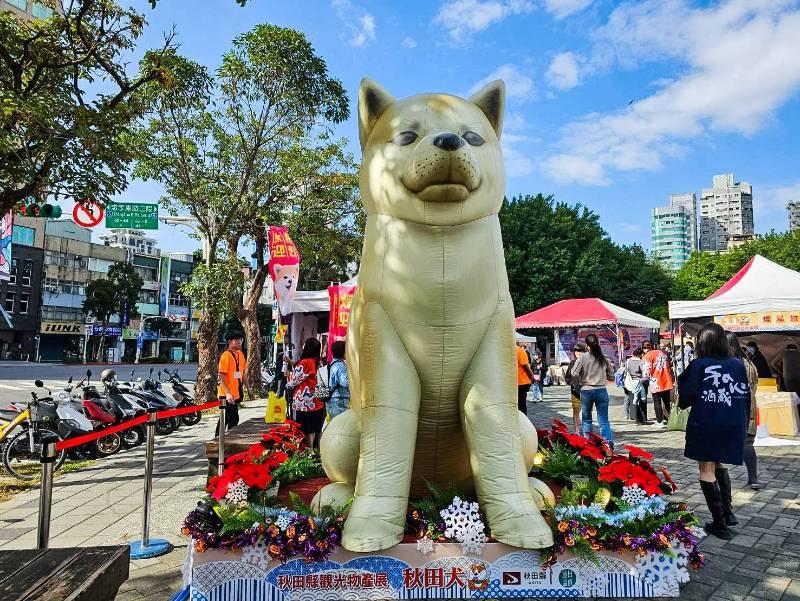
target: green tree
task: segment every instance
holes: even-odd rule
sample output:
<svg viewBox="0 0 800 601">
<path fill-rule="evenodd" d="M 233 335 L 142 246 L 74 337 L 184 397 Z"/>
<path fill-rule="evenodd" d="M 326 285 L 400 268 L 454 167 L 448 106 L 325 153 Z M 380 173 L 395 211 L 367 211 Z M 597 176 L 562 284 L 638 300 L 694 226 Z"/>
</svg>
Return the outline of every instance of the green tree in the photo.
<svg viewBox="0 0 800 601">
<path fill-rule="evenodd" d="M 205 270 L 195 271 L 192 278 L 203 280 L 205 288 L 189 287 L 197 304 L 215 308 L 205 313 L 198 331 L 199 383 L 216 376 L 216 334 L 221 320 L 233 305 L 247 335 L 251 376 L 257 376 L 260 351 L 256 308 L 266 276 L 265 251 L 267 245 L 265 225 L 282 221 L 299 195 L 298 189 L 314 162 L 305 149 L 325 139 L 325 122 L 342 122 L 349 114 L 346 94 L 340 82 L 328 75 L 327 67 L 301 32 L 264 24 L 236 38 L 213 77 L 203 66 L 185 60 L 174 69 L 177 86 L 151 95 L 152 116 L 134 136 L 140 157 L 135 173 L 139 178 L 160 180 L 168 191 L 162 201 L 172 212 L 192 214 L 210 244 Z M 249 238 L 256 246 L 256 268 L 247 286 L 247 296 L 241 301 L 243 286 L 229 287 L 241 242 Z M 215 290 L 226 298 L 212 299 Z"/>
<path fill-rule="evenodd" d="M 123 9 L 111 0 L 81 0 L 61 3 L 63 10 L 46 19 L 23 20 L 16 17 L 12 11 L 0 10 L 0 215 L 32 196 L 94 200 L 103 203 L 126 188 L 129 165 L 133 157 L 123 135 L 131 123 L 143 113 L 142 93 L 147 86 L 168 87 L 173 84 L 169 65 L 172 55 L 172 34 L 168 35 L 161 50 L 146 52 L 138 72 L 130 76 L 126 68 L 126 59 L 147 24 L 142 15 L 130 9 Z"/>
<path fill-rule="evenodd" d="M 641 246 L 618 246 L 610 240 L 600 225 L 598 216 L 586 207 L 557 202 L 552 196 L 539 195 L 508 198 L 499 213 L 511 293 L 517 316 L 563 299 L 582 297 L 598 297 L 641 313 L 650 314 L 665 306 L 671 289 L 671 275 L 658 263 L 648 256 Z"/>
<path fill-rule="evenodd" d="M 177 323 L 164 317 L 154 317 L 149 319 L 147 323 L 150 329 L 150 331 L 158 333 L 158 336 L 162 338 L 169 338 L 174 334 L 177 328 Z"/>
<path fill-rule="evenodd" d="M 686 300 L 702 300 L 712 294 L 739 271 L 754 255 L 759 254 L 787 268 L 800 271 L 800 232 L 777 233 L 773 231 L 764 236 L 725 253 L 695 252 L 676 275 L 672 293 L 673 299 Z"/>
<path fill-rule="evenodd" d="M 136 308 L 136 303 L 144 281 L 135 271 L 132 265 L 128 263 L 115 263 L 109 268 L 106 278 L 100 278 L 89 283 L 86 289 L 86 297 L 83 304 L 84 313 L 92 316 L 101 323 L 103 329 L 96 356 L 97 361 L 102 361 L 107 328 L 112 315 L 127 313 L 129 317 L 137 317 L 139 314 Z"/>
</svg>

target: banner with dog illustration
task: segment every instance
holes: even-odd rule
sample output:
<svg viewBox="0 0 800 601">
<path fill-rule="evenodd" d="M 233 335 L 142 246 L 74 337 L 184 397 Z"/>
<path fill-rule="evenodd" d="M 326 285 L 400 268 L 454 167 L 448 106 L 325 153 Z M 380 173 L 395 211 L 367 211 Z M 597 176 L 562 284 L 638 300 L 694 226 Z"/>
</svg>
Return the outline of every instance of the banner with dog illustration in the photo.
<svg viewBox="0 0 800 601">
<path fill-rule="evenodd" d="M 268 236 L 270 258 L 268 264 L 268 272 L 274 283 L 274 290 L 280 314 L 284 316 L 291 313 L 292 303 L 296 293 L 299 276 L 300 255 L 295 244 L 289 235 L 286 227 L 280 226 L 269 226 Z"/>
<path fill-rule="evenodd" d="M 333 285 L 328 288 L 330 303 L 328 350 L 328 362 L 332 361 L 332 343 L 339 340 L 345 340 L 347 333 L 352 303 L 357 286 L 345 283 L 346 284 Z"/>
</svg>

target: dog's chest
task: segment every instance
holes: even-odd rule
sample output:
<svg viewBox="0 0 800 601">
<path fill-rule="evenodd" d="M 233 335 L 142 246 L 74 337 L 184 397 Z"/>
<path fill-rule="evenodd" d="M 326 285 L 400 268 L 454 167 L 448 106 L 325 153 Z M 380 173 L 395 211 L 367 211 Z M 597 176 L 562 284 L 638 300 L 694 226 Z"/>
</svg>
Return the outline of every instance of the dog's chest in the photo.
<svg viewBox="0 0 800 601">
<path fill-rule="evenodd" d="M 508 289 L 499 225 L 495 215 L 468 224 L 456 226 L 426 226 L 379 216 L 369 216 L 359 281 L 367 301 L 378 301 L 394 322 L 432 326 L 462 325 L 487 319 L 496 311 L 500 299 L 507 297 Z"/>
</svg>

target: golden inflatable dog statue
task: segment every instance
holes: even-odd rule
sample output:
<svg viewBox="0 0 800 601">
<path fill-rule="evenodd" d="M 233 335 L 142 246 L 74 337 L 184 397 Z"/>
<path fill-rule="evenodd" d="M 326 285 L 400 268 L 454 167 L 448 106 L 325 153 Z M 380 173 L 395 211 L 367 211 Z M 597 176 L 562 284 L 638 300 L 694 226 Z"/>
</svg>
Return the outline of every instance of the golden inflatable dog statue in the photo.
<svg viewBox="0 0 800 601">
<path fill-rule="evenodd" d="M 323 465 L 332 482 L 315 497 L 316 506 L 354 499 L 343 532 L 343 547 L 356 553 L 381 550 L 400 542 L 403 535 L 409 496 L 426 494 L 426 481 L 475 490 L 495 539 L 523 549 L 550 547 L 553 538 L 537 504 L 554 501 L 546 486 L 527 477 L 536 449 L 536 430 L 517 408 L 514 312 L 509 292 L 498 215 L 506 187 L 500 143 L 505 91 L 503 81 L 492 82 L 468 100 L 445 94 L 428 94 L 397 101 L 375 82 L 364 79 L 359 91 L 359 125 L 363 159 L 360 174 L 361 196 L 368 216 L 358 286 L 346 342 L 352 409 L 337 416 L 327 427 L 320 442 Z"/>
</svg>

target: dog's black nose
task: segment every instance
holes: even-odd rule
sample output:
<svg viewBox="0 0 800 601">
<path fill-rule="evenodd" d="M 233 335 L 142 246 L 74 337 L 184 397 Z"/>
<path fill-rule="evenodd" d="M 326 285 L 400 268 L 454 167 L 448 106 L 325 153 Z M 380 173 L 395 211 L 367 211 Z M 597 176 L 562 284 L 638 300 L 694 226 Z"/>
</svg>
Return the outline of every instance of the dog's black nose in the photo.
<svg viewBox="0 0 800 601">
<path fill-rule="evenodd" d="M 436 147 L 446 151 L 452 151 L 461 148 L 464 144 L 464 140 L 458 135 L 451 133 L 444 134 L 440 134 L 434 138 L 433 143 Z"/>
</svg>

